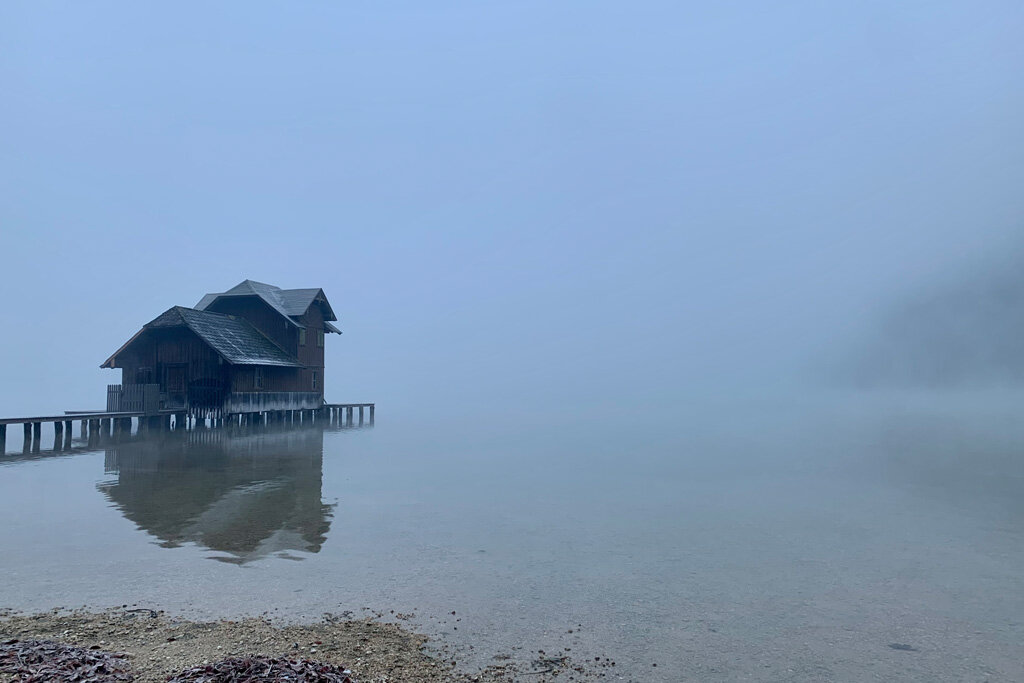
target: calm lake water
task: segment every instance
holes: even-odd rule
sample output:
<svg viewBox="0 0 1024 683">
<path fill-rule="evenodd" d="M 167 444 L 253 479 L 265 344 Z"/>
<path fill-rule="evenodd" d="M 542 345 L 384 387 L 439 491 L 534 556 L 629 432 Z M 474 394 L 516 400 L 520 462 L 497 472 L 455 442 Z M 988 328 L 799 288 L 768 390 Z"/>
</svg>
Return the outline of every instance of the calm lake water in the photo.
<svg viewBox="0 0 1024 683">
<path fill-rule="evenodd" d="M 791 402 L 771 400 L 698 404 L 656 416 L 637 411 L 588 417 L 518 415 L 499 419 L 379 414 L 375 429 L 288 431 L 229 437 L 222 432 L 198 432 L 85 448 L 68 453 L 10 454 L 21 446 L 11 434 L 0 468 L 0 605 L 23 610 L 135 603 L 200 618 L 264 613 L 302 619 L 366 609 L 416 614 L 407 623 L 450 645 L 469 668 L 485 665 L 499 652 L 528 659 L 531 651 L 570 648 L 576 657 L 613 657 L 624 680 L 951 680 L 1024 680 L 1024 438 L 1021 400 L 953 399 L 946 401 L 874 398 Z"/>
</svg>

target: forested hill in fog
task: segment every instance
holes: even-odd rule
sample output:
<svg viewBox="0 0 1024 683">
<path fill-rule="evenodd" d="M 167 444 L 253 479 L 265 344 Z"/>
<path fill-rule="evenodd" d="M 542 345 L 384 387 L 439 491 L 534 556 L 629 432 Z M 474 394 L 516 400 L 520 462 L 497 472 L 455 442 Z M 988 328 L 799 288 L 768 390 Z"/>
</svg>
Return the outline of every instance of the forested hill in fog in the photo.
<svg viewBox="0 0 1024 683">
<path fill-rule="evenodd" d="M 963 270 L 937 283 L 904 294 L 902 298 L 882 308 L 865 345 L 853 354 L 853 362 L 844 369 L 855 383 L 870 386 L 962 387 L 1024 384 L 1024 248 L 1018 246 L 999 257 Z"/>
</svg>

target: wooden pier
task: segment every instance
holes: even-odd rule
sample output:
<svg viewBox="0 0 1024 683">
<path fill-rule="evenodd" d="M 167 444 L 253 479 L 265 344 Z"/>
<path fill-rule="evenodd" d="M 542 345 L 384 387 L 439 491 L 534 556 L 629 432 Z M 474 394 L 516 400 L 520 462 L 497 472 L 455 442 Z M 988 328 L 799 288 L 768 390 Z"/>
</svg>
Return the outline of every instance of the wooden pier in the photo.
<svg viewBox="0 0 1024 683">
<path fill-rule="evenodd" d="M 0 456 L 6 452 L 7 425 L 23 425 L 24 453 L 41 451 L 42 423 L 52 423 L 54 432 L 53 451 L 71 449 L 74 423 L 80 423 L 79 437 L 91 446 L 109 438 L 149 431 L 191 429 L 254 428 L 273 425 L 280 426 L 320 425 L 326 427 L 349 428 L 375 425 L 375 403 L 340 404 L 323 404 L 319 409 L 301 410 L 272 410 L 226 414 L 212 413 L 208 416 L 199 416 L 173 409 L 150 412 L 67 411 L 61 415 L 0 418 Z M 358 423 L 354 414 L 358 409 Z"/>
</svg>

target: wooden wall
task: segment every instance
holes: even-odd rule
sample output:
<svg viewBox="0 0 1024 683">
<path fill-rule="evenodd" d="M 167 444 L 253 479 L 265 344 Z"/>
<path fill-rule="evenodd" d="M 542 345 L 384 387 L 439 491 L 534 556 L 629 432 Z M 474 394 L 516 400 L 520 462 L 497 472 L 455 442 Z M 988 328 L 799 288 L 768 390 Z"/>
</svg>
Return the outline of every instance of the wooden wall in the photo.
<svg viewBox="0 0 1024 683">
<path fill-rule="evenodd" d="M 154 383 L 159 385 L 161 393 L 176 393 L 168 398 L 176 402 L 180 393 L 182 401 L 190 386 L 198 383 L 204 386 L 226 389 L 228 385 L 228 365 L 223 363 L 219 355 L 187 328 L 181 327 L 148 329 L 117 357 L 118 367 L 122 368 L 122 384 Z M 169 380 L 180 387 L 168 385 Z"/>
<path fill-rule="evenodd" d="M 305 345 L 298 346 L 298 361 L 308 368 L 302 371 L 303 391 L 314 391 L 324 396 L 324 346 L 318 345 L 318 339 L 324 331 L 324 317 L 319 305 L 312 305 L 299 320 L 306 328 Z M 314 371 L 317 375 L 317 385 L 315 389 L 312 383 Z"/>
<path fill-rule="evenodd" d="M 310 391 L 302 385 L 302 374 L 303 370 L 299 368 L 239 366 L 232 366 L 230 370 L 230 392 L 271 392 L 294 391 Z M 262 386 L 257 386 L 256 376 L 258 372 L 262 374 Z"/>
</svg>

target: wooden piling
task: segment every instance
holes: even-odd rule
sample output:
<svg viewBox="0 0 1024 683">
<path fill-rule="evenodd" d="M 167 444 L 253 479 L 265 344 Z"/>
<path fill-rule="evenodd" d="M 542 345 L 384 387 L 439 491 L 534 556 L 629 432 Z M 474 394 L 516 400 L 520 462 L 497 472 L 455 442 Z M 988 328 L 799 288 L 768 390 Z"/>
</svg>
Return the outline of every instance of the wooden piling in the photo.
<svg viewBox="0 0 1024 683">
<path fill-rule="evenodd" d="M 72 446 L 72 431 L 73 421 L 69 420 L 64 420 L 64 449 L 69 450 Z"/>
<path fill-rule="evenodd" d="M 374 425 L 374 418 L 375 406 L 376 405 L 372 404 L 369 407 L 369 423 L 371 426 Z"/>
<path fill-rule="evenodd" d="M 360 405 L 358 408 L 359 414 L 359 423 L 358 421 L 359 426 L 363 426 L 364 422 L 364 406 Z"/>
<path fill-rule="evenodd" d="M 4 455 L 6 450 L 6 438 L 7 424 L 0 424 L 0 456 Z"/>
<path fill-rule="evenodd" d="M 36 422 L 32 424 L 33 430 L 33 438 L 35 442 L 39 442 L 41 438 L 41 422 Z"/>
</svg>

